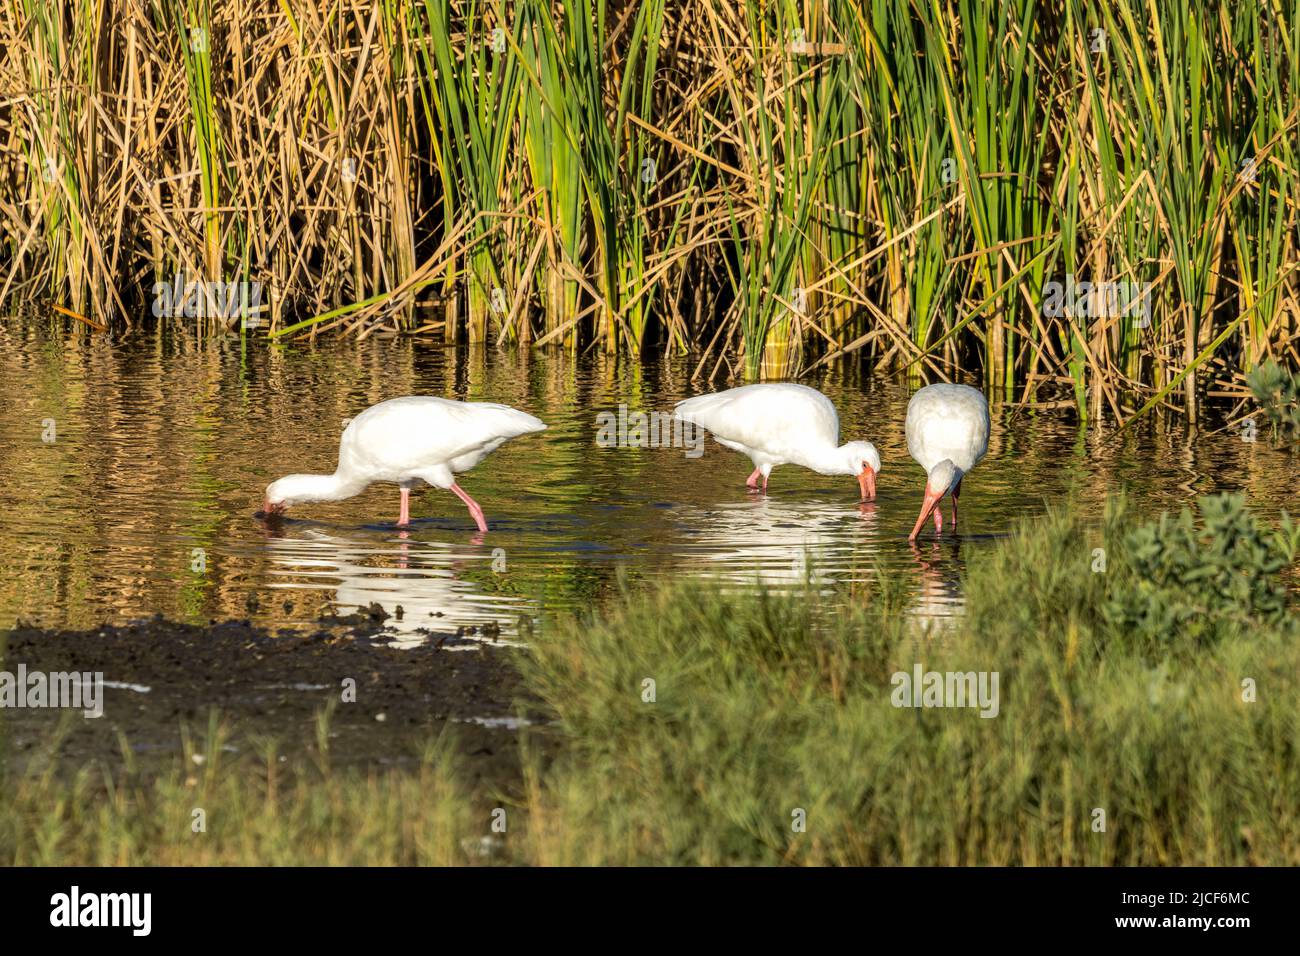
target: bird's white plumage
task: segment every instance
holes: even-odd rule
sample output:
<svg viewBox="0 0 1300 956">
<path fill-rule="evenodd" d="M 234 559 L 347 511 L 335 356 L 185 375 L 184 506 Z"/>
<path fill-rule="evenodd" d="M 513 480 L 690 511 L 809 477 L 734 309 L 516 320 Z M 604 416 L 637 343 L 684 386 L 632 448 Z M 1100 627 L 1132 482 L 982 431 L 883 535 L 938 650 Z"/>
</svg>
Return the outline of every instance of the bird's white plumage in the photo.
<svg viewBox="0 0 1300 956">
<path fill-rule="evenodd" d="M 265 489 L 264 511 L 275 515 L 298 503 L 342 500 L 358 494 L 373 482 L 395 482 L 401 486 L 401 512 L 398 523 L 402 527 L 409 522 L 409 494 L 420 481 L 452 491 L 466 503 L 481 532 L 488 528 L 480 506 L 456 483 L 455 474 L 470 469 L 510 438 L 545 429 L 546 425 L 533 416 L 504 405 L 492 403 L 469 403 L 429 396 L 409 396 L 378 403 L 353 418 L 340 437 L 338 464 L 333 474 L 295 474 L 278 479 Z"/>
<path fill-rule="evenodd" d="M 968 386 L 942 383 L 927 386 L 917 391 L 909 401 L 905 428 L 907 445 L 910 456 L 928 472 L 941 462 L 949 459 L 963 474 L 969 472 L 984 456 L 987 451 L 990 423 L 987 401 L 982 393 Z"/>
<path fill-rule="evenodd" d="M 443 488 L 450 488 L 454 473 L 469 470 L 510 438 L 546 429 L 546 425 L 534 416 L 502 404 L 458 401 L 430 396 L 410 396 L 383 401 L 363 411 L 351 421 L 340 438 L 339 471 L 350 477 L 364 477 L 368 481 L 406 482 L 417 478 Z"/>
<path fill-rule="evenodd" d="M 681 401 L 674 407 L 677 418 L 705 427 L 723 445 L 748 455 L 757 467 L 768 471 L 776 465 L 791 463 L 821 471 L 830 452 L 835 451 L 839 437 L 839 419 L 833 403 L 816 389 L 793 383 L 764 383 L 744 386 Z"/>
</svg>

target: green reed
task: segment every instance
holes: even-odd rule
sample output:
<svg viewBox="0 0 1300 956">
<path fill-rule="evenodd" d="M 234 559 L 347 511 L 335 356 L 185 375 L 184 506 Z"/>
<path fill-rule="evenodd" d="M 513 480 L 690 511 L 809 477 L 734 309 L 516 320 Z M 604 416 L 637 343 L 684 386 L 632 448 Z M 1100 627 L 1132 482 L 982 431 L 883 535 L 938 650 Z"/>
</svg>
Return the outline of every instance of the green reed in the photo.
<svg viewBox="0 0 1300 956">
<path fill-rule="evenodd" d="M 460 23 L 456 23 L 449 0 L 423 0 L 423 15 L 412 18 L 419 32 L 425 112 L 441 187 L 444 229 L 450 233 L 464 217 L 475 223 L 463 246 L 467 257 L 468 311 L 465 322 L 471 343 L 486 340 L 489 312 L 496 310 L 503 332 L 512 326 L 513 312 L 507 310 L 514 297 L 500 240 L 506 172 L 512 168 L 511 133 L 520 96 L 519 41 L 518 28 L 507 38 L 507 24 L 490 4 L 468 3 Z M 460 56 L 452 49 L 455 36 L 460 39 Z"/>
<path fill-rule="evenodd" d="M 54 301 L 117 324 L 135 324 L 153 283 L 177 268 L 256 275 L 268 286 L 272 334 L 406 330 L 509 343 L 643 353 L 666 347 L 695 351 L 701 379 L 798 376 L 834 356 L 940 378 L 978 374 L 998 396 L 1068 399 L 1084 417 L 1128 421 L 1143 409 L 1175 406 L 1195 418 L 1206 394 L 1245 396 L 1244 373 L 1268 357 L 1293 358 L 1297 344 L 1300 174 L 1300 20 L 1285 4 L 1187 0 L 1161 5 L 1085 0 L 745 0 L 662 0 L 621 8 L 600 0 L 370 0 L 294 5 L 258 0 L 162 0 L 143 11 L 117 0 L 81 0 L 57 6 L 10 0 L 0 4 L 0 82 L 21 94 L 0 100 L 0 165 L 21 175 L 0 176 L 1 302 Z M 1044 285 L 1067 279 L 1150 286 L 1150 322 L 1135 314 L 1046 314 Z M 30 174 L 55 157 L 57 182 Z M 90 42 L 101 20 L 109 40 Z"/>
<path fill-rule="evenodd" d="M 223 200 L 224 161 L 219 119 L 212 74 L 212 19 L 211 0 L 166 0 L 167 13 L 176 31 L 190 109 L 195 154 L 198 164 L 198 181 L 200 201 L 202 261 L 206 278 L 216 280 L 223 278 L 224 257 L 222 245 L 220 208 Z"/>
<path fill-rule="evenodd" d="M 80 142 L 73 134 L 74 119 L 89 98 L 91 90 L 81 84 L 94 82 L 89 29 L 86 7 L 67 9 L 33 0 L 23 0 L 21 8 L 28 25 L 24 76 L 33 94 L 18 114 L 25 122 L 19 127 L 24 171 L 19 181 L 29 186 L 22 200 L 34 210 L 34 218 L 41 231 L 50 272 L 48 281 L 53 287 L 66 289 L 73 308 L 84 308 L 90 291 L 86 224 L 83 218 L 82 155 L 89 144 Z"/>
<path fill-rule="evenodd" d="M 950 217 L 942 211 L 959 193 L 949 125 L 935 120 L 943 113 L 938 73 L 924 51 L 925 22 L 915 15 L 912 4 L 872 4 L 870 15 L 855 22 L 851 33 L 863 65 L 851 74 L 859 89 L 866 140 L 863 151 L 869 169 L 866 187 L 874 186 L 880 246 L 884 248 L 883 287 L 888 294 L 881 307 L 886 334 L 896 347 L 904 337 L 916 347 L 907 357 L 932 345 L 936 331 L 943 328 L 952 296 L 943 296 L 954 275 L 945 250 L 949 247 Z"/>
</svg>

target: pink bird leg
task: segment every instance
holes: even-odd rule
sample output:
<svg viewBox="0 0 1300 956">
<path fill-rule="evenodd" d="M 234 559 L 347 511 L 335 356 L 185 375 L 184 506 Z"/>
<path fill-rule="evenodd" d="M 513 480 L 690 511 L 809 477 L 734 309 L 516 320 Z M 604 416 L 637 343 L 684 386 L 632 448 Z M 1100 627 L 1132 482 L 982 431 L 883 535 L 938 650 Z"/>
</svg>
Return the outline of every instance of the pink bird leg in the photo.
<svg viewBox="0 0 1300 956">
<path fill-rule="evenodd" d="M 451 489 L 467 506 L 477 525 L 479 532 L 487 532 L 488 528 L 483 511 L 476 501 L 465 492 L 457 483 L 452 483 Z"/>
</svg>

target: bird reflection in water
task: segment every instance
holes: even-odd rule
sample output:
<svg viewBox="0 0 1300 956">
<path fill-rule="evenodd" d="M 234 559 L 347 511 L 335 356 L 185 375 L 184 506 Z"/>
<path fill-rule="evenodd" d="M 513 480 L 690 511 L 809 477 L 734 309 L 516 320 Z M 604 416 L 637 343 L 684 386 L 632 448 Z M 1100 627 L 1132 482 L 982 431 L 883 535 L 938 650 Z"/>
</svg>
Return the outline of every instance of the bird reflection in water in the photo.
<svg viewBox="0 0 1300 956">
<path fill-rule="evenodd" d="M 962 600 L 960 573 L 961 537 L 952 533 L 947 540 L 937 539 L 920 542 L 909 540 L 909 545 L 918 573 L 917 599 L 908 612 L 922 628 L 950 626 L 955 610 L 961 606 Z"/>
<path fill-rule="evenodd" d="M 819 588 L 869 579 L 879 550 L 876 526 L 878 505 L 873 501 L 845 504 L 763 496 L 716 506 L 691 524 L 696 530 L 682 556 L 699 565 L 705 576 L 738 584 L 788 588 L 802 586 L 806 581 Z"/>
<path fill-rule="evenodd" d="M 431 636 L 470 627 L 505 636 L 498 643 L 515 643 L 509 638 L 520 615 L 537 613 L 530 602 L 511 595 L 498 594 L 473 578 L 493 575 L 493 551 L 481 548 L 482 535 L 469 546 L 412 538 L 410 529 L 399 531 L 395 541 L 391 532 L 343 534 L 314 525 L 278 522 L 279 528 L 268 529 L 267 546 L 274 589 L 334 591 L 331 603 L 342 613 L 378 604 L 388 616 L 383 627 L 393 634 L 397 647 L 425 643 Z"/>
</svg>

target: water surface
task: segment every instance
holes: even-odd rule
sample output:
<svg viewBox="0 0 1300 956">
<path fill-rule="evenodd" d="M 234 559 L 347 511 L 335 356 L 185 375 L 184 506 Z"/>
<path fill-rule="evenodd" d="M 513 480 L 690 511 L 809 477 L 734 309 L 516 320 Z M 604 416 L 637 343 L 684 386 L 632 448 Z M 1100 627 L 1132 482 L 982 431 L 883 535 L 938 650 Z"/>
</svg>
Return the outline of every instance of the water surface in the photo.
<svg viewBox="0 0 1300 956">
<path fill-rule="evenodd" d="M 188 622 L 245 617 L 275 628 L 309 626 L 322 612 L 380 603 L 403 641 L 487 625 L 511 641 L 521 618 L 590 607 L 613 592 L 620 569 L 633 582 L 691 575 L 716 577 L 736 587 L 801 581 L 810 563 L 819 581 L 850 586 L 882 573 L 906 575 L 913 586 L 913 614 L 934 621 L 961 612 L 961 571 L 1020 518 L 1037 512 L 1077 480 L 1085 507 L 1099 515 L 1108 494 L 1125 487 L 1141 511 L 1154 513 L 1213 490 L 1246 490 L 1262 514 L 1274 515 L 1292 493 L 1294 462 L 1285 454 L 1231 432 L 1189 436 L 1177 422 L 1144 424 L 1117 440 L 1078 426 L 1070 412 L 995 405 L 989 455 L 964 483 L 960 534 L 910 547 L 906 539 L 920 503 L 924 475 L 906 454 L 902 430 L 907 396 L 920 383 L 861 377 L 843 368 L 812 379 L 840 408 L 843 438 L 869 438 L 883 455 L 876 503 L 860 505 L 855 479 L 822 477 L 790 466 L 775 470 L 767 497 L 746 492 L 749 461 L 709 440 L 698 458 L 683 448 L 599 447 L 597 415 L 619 409 L 670 411 L 673 402 L 708 388 L 691 382 L 692 362 L 670 358 L 642 367 L 605 358 L 460 349 L 381 335 L 284 346 L 144 333 L 121 341 L 48 322 L 0 320 L 0 628 L 20 619 L 49 626 L 85 627 L 161 614 Z M 276 530 L 252 518 L 266 484 L 285 473 L 333 471 L 342 423 L 376 401 L 412 393 L 509 403 L 543 418 L 550 430 L 513 441 L 459 480 L 486 511 L 491 531 L 480 537 L 461 503 L 449 493 L 427 488 L 413 496 L 413 528 L 395 530 L 398 490 L 382 484 L 349 501 L 300 507 Z"/>
</svg>

